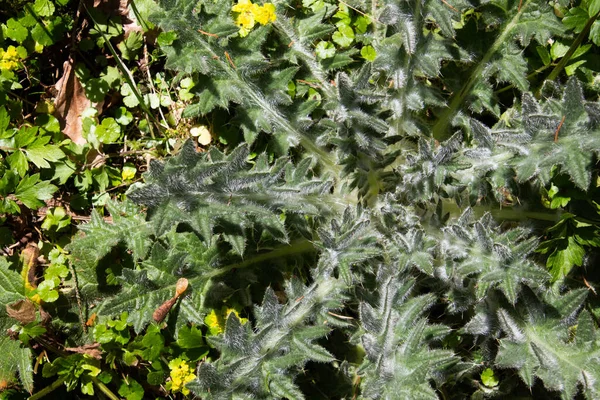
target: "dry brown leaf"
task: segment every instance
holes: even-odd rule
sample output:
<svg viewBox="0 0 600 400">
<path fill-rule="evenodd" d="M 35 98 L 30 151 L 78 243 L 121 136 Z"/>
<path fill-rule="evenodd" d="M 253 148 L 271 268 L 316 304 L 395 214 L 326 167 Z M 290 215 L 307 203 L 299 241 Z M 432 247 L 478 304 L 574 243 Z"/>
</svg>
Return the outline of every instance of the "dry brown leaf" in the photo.
<svg viewBox="0 0 600 400">
<path fill-rule="evenodd" d="M 103 12 L 109 15 L 116 15 L 128 18 L 130 0 L 93 0 L 93 7 L 99 9 Z"/>
<path fill-rule="evenodd" d="M 142 32 L 142 28 L 139 26 L 135 20 L 129 17 L 129 8 L 130 0 L 94 0 L 93 5 L 94 8 L 98 8 L 108 15 L 113 15 L 120 16 L 123 28 L 124 33 L 126 34 L 131 31 L 137 31 Z"/>
<path fill-rule="evenodd" d="M 162 322 L 176 302 L 178 298 L 177 296 L 174 297 L 166 301 L 154 311 L 153 316 L 154 321 L 158 323 Z"/>
<path fill-rule="evenodd" d="M 38 258 L 40 255 L 40 251 L 38 247 L 34 242 L 30 242 L 21 252 L 21 257 L 23 261 L 23 265 L 27 268 L 27 278 L 29 283 L 33 288 L 37 288 L 37 283 L 39 279 L 38 269 L 39 265 Z"/>
<path fill-rule="evenodd" d="M 31 301 L 27 299 L 28 300 L 20 300 L 15 302 L 11 304 L 7 304 L 6 307 L 7 314 L 12 318 L 17 320 L 24 325 L 29 323 L 35 321 L 36 317 L 36 310 L 35 305 Z"/>
<path fill-rule="evenodd" d="M 74 142 L 78 144 L 84 144 L 86 141 L 82 134 L 82 122 L 81 113 L 91 106 L 91 102 L 86 96 L 85 91 L 75 73 L 73 66 L 73 60 L 70 59 L 63 64 L 63 75 L 59 81 L 55 85 L 58 94 L 55 99 L 55 115 L 59 120 L 61 124 L 62 132 Z"/>
<path fill-rule="evenodd" d="M 92 344 L 87 344 L 82 346 L 76 347 L 68 347 L 63 350 L 67 351 L 81 354 L 85 354 L 92 357 L 96 359 L 102 359 L 102 352 L 103 351 L 99 350 L 100 344 L 98 343 L 94 343 Z"/>
</svg>

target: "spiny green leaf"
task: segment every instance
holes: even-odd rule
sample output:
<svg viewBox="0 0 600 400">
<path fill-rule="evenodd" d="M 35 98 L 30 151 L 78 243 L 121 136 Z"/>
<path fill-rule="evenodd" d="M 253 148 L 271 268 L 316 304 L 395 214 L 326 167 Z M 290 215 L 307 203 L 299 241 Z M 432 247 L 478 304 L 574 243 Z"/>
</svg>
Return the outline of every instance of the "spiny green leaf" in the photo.
<svg viewBox="0 0 600 400">
<path fill-rule="evenodd" d="M 6 381 L 10 381 L 13 376 L 18 372 L 20 382 L 29 393 L 33 392 L 34 386 L 32 358 L 33 356 L 30 348 L 21 346 L 20 342 L 11 339 L 7 334 L 0 337 L 0 350 L 2 353 L 0 360 L 0 378 Z"/>
<path fill-rule="evenodd" d="M 523 380 L 528 386 L 533 386 L 533 376 L 540 378 L 546 387 L 551 390 L 562 390 L 565 394 L 564 398 L 571 399 L 577 393 L 578 385 L 582 385 L 586 394 L 590 399 L 596 396 L 600 388 L 595 382 L 600 370 L 592 360 L 598 357 L 598 348 L 586 346 L 579 346 L 565 341 L 565 336 L 561 331 L 565 329 L 562 325 L 548 321 L 542 322 L 533 320 L 531 324 L 527 325 L 514 321 L 515 327 L 520 332 L 517 336 L 511 334 L 508 338 L 500 340 L 500 348 L 495 362 L 499 367 L 508 368 L 516 368 Z"/>
<path fill-rule="evenodd" d="M 10 269 L 10 265 L 4 257 L 0 257 L 0 301 L 4 304 L 10 304 L 16 301 L 24 298 L 24 285 L 23 280 L 18 273 Z"/>
</svg>

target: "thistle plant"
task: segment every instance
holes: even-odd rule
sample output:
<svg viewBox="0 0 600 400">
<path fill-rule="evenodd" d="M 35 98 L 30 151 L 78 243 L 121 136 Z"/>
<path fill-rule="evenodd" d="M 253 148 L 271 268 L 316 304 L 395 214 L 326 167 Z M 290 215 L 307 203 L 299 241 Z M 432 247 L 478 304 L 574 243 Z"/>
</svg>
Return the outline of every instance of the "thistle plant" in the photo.
<svg viewBox="0 0 600 400">
<path fill-rule="evenodd" d="M 60 326 L 70 348 L 94 341 L 85 326 L 93 312 L 101 325 L 117 319 L 127 333 L 123 351 L 109 346 L 123 336 L 113 332 L 103 346 L 102 362 L 151 386 L 202 398 L 316 398 L 479 399 L 497 397 L 598 399 L 600 378 L 597 321 L 600 309 L 594 293 L 597 278 L 590 251 L 583 262 L 548 270 L 543 255 L 560 248 L 540 244 L 544 230 L 561 220 L 565 209 L 544 207 L 549 188 L 570 184 L 591 205 L 597 203 L 600 110 L 587 85 L 575 76 L 546 81 L 542 72 L 531 71 L 537 48 L 571 34 L 545 1 L 467 3 L 461 0 L 353 2 L 280 0 L 272 3 L 172 0 L 157 2 L 149 20 L 176 39 L 162 45 L 167 67 L 193 83 L 184 117 L 227 122 L 210 128 L 224 143 L 204 151 L 189 140 L 173 158 L 152 162 L 143 182 L 130 190 L 127 201 L 108 203 L 106 216 L 96 210 L 69 247 L 73 289 L 61 295 L 76 318 Z M 26 298 L 20 277 L 3 262 L 0 296 L 6 303 Z M 592 249 L 596 239 L 576 232 L 571 239 Z M 316 46 L 331 40 L 335 55 L 318 56 Z M 168 301 L 171 307 L 161 323 L 152 316 Z M 184 294 L 172 296 L 181 277 L 190 283 Z M 580 221 L 597 233 L 597 215 Z M 30 355 L 13 345 L 12 351 L 23 359 Z M 113 373 L 111 382 L 130 389 Z M 152 354 L 150 343 L 160 343 Z"/>
</svg>

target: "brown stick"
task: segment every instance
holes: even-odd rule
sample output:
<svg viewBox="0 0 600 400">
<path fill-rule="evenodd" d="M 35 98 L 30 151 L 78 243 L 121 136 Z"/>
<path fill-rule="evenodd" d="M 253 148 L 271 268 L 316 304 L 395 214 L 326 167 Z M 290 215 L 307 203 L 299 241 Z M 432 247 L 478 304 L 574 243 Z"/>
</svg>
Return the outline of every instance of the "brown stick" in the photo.
<svg viewBox="0 0 600 400">
<path fill-rule="evenodd" d="M 558 139 L 559 132 L 565 120 L 566 116 L 563 116 L 554 134 L 554 142 L 557 143 Z"/>
<path fill-rule="evenodd" d="M 197 31 L 202 34 L 212 37 L 218 38 L 219 36 L 216 34 L 211 33 L 198 29 Z"/>
</svg>

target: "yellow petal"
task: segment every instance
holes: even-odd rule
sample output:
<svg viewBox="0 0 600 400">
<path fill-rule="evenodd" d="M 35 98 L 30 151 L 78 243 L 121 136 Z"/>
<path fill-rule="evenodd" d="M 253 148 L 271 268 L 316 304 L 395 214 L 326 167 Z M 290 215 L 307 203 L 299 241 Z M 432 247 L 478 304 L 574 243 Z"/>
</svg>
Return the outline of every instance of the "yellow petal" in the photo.
<svg viewBox="0 0 600 400">
<path fill-rule="evenodd" d="M 240 13 L 244 12 L 251 11 L 253 5 L 250 0 L 239 0 L 237 4 L 232 7 L 232 11 L 235 12 L 240 12 Z"/>
<path fill-rule="evenodd" d="M 255 17 L 256 21 L 263 25 L 265 25 L 270 22 L 276 21 L 275 6 L 271 3 L 265 3 L 263 6 L 258 8 L 255 13 Z"/>
<path fill-rule="evenodd" d="M 254 27 L 255 23 L 255 18 L 254 14 L 248 12 L 244 12 L 239 15 L 236 19 L 236 24 L 242 28 L 249 30 L 250 30 Z"/>
<path fill-rule="evenodd" d="M 266 3 L 263 5 L 263 9 L 265 9 L 269 16 L 269 20 L 270 22 L 274 22 L 276 19 L 276 12 L 275 5 L 271 3 Z"/>
</svg>

